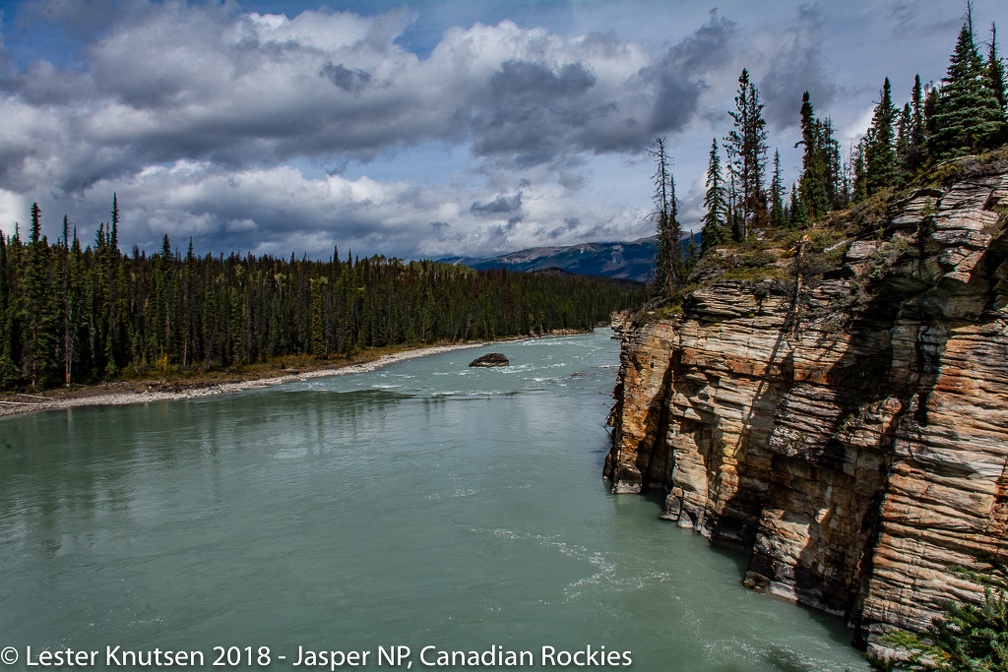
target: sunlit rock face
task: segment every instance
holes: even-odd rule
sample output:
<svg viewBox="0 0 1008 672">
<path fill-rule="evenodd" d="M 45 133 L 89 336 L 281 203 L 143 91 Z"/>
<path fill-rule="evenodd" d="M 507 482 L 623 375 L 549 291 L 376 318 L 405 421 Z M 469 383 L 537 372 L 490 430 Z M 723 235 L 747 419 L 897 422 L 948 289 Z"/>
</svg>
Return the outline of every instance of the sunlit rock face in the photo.
<svg viewBox="0 0 1008 672">
<path fill-rule="evenodd" d="M 868 230 L 849 244 L 835 267 L 814 283 L 718 281 L 690 294 L 681 314 L 668 319 L 619 323 L 621 363 L 611 418 L 613 444 L 604 469 L 615 493 L 666 492 L 662 516 L 712 539 L 751 551 L 745 585 L 850 618 L 862 643 L 879 651 L 883 634 L 894 627 L 924 632 L 945 599 L 974 597 L 977 591 L 951 569 L 953 565 L 984 568 L 991 559 L 1008 564 L 1005 529 L 1008 518 L 1008 311 L 1008 169 L 994 165 L 942 188 L 921 189 L 890 207 L 881 228 Z"/>
</svg>

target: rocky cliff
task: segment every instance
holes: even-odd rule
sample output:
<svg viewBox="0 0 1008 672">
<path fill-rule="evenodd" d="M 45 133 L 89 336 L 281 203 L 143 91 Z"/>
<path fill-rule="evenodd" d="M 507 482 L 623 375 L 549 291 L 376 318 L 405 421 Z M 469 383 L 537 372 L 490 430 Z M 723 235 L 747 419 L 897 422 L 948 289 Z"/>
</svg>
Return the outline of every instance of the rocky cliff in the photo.
<svg viewBox="0 0 1008 672">
<path fill-rule="evenodd" d="M 850 618 L 860 643 L 878 651 L 891 627 L 924 632 L 947 597 L 976 598 L 978 589 L 954 571 L 954 565 L 983 569 L 1008 560 L 1008 261 L 1008 164 L 966 161 L 946 167 L 944 181 L 914 189 L 880 208 L 874 220 L 856 211 L 828 225 L 854 234 L 825 246 L 806 236 L 791 249 L 764 250 L 768 279 L 713 280 L 688 295 L 682 313 L 662 319 L 629 318 L 617 327 L 622 341 L 621 364 L 611 417 L 613 446 L 604 466 L 614 493 L 667 492 L 662 516 L 711 539 L 752 552 L 744 580 L 748 586 Z"/>
</svg>

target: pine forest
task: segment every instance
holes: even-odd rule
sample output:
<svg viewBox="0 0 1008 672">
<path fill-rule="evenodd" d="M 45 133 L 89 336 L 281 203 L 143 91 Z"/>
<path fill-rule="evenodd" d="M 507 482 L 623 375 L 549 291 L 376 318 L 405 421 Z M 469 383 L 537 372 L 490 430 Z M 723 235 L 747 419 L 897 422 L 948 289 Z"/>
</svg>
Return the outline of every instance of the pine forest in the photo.
<svg viewBox="0 0 1008 672">
<path fill-rule="evenodd" d="M 160 252 L 149 256 L 135 248 L 130 256 L 122 254 L 118 247 L 119 203 L 114 196 L 111 223 L 99 225 L 94 244 L 84 247 L 65 216 L 58 242 L 51 244 L 41 232 L 41 210 L 33 204 L 29 238 L 0 236 L 0 327 L 3 333 L 0 355 L 0 388 L 33 389 L 102 381 L 122 376 L 156 375 L 169 369 L 198 372 L 264 361 L 284 355 L 308 355 L 321 360 L 345 356 L 365 348 L 491 339 L 564 330 L 587 330 L 607 321 L 611 312 L 637 303 L 642 292 L 639 284 L 549 272 L 522 274 L 499 270 L 480 271 L 429 261 L 408 262 L 381 257 L 339 259 L 338 249 L 329 261 L 231 255 L 199 256 L 173 249 L 166 234 Z"/>
</svg>

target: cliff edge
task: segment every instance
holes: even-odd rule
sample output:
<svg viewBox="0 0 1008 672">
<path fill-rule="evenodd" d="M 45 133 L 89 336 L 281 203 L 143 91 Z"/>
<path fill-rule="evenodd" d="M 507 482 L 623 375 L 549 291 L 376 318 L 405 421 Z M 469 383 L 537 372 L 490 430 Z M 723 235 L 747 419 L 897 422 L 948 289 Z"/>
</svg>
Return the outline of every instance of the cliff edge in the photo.
<svg viewBox="0 0 1008 672">
<path fill-rule="evenodd" d="M 806 234 L 790 248 L 758 250 L 767 277 L 707 280 L 686 295 L 682 313 L 660 319 L 625 316 L 616 328 L 623 345 L 611 419 L 613 444 L 604 469 L 615 493 L 666 492 L 663 516 L 712 540 L 751 551 L 745 585 L 847 617 L 857 631 L 856 642 L 877 653 L 886 648 L 881 636 L 893 628 L 925 632 L 946 598 L 976 599 L 981 591 L 953 570 L 955 565 L 981 569 L 1008 564 L 1008 265 L 1008 159 L 984 163 L 969 158 L 945 165 L 929 185 L 920 184 L 897 200 L 845 213 L 825 226 L 841 239 Z"/>
</svg>

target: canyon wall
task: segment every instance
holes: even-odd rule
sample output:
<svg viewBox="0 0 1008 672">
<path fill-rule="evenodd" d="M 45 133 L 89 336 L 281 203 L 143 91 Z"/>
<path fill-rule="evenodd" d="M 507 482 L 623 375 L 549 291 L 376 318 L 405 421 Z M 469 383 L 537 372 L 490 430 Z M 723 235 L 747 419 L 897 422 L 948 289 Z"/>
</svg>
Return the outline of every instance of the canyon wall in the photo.
<svg viewBox="0 0 1008 672">
<path fill-rule="evenodd" d="M 880 653 L 888 629 L 926 631 L 946 598 L 976 599 L 979 590 L 954 570 L 954 565 L 983 569 L 1008 560 L 1005 531 L 1008 511 L 1008 240 L 1005 230 L 1008 193 L 1006 166 L 986 166 L 943 187 L 922 188 L 890 206 L 879 227 L 865 227 L 855 239 L 841 242 L 836 265 L 807 283 L 797 271 L 791 281 L 713 281 L 687 295 L 682 313 L 662 319 L 628 318 L 616 327 L 623 346 L 611 420 L 613 445 L 604 469 L 615 493 L 663 492 L 667 494 L 661 516 L 710 538 L 752 552 L 744 582 L 750 587 L 847 617 L 857 630 L 856 641 Z M 778 256 L 801 269 L 804 242 Z"/>
</svg>

